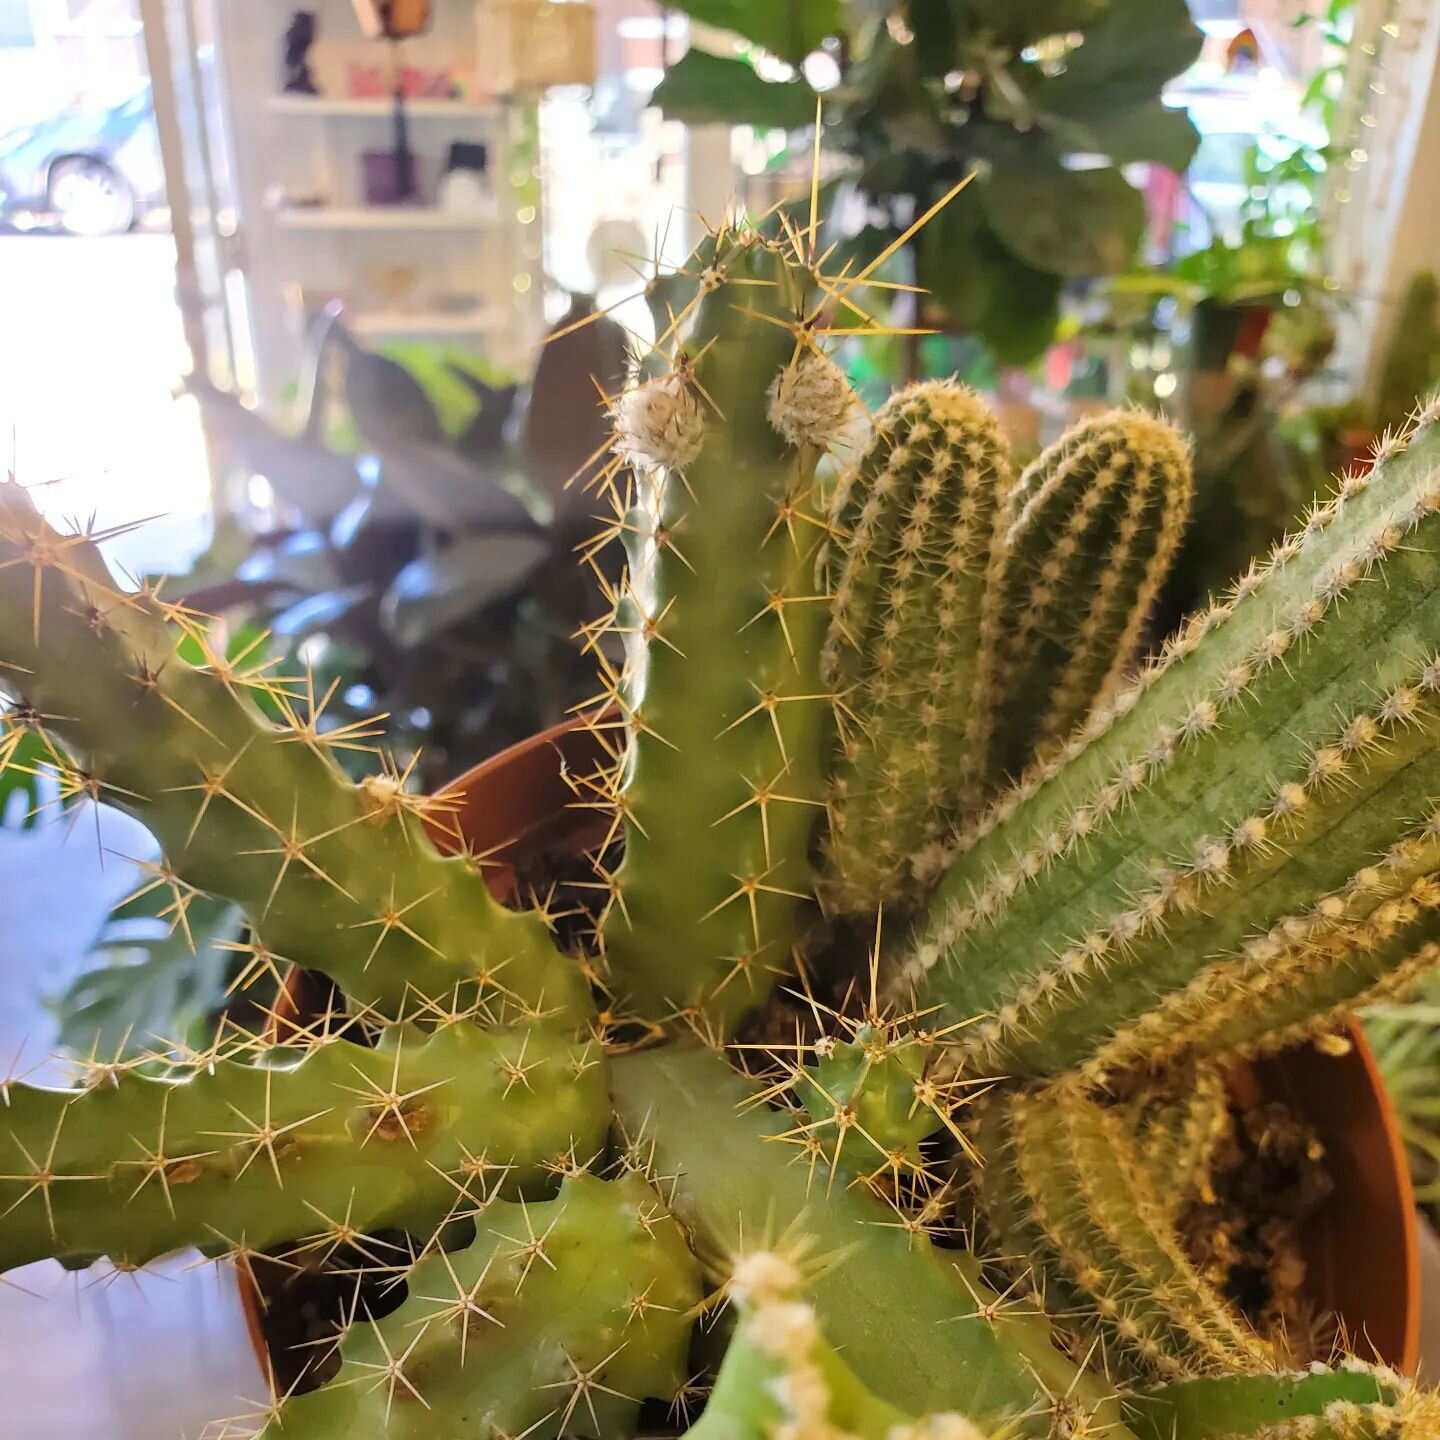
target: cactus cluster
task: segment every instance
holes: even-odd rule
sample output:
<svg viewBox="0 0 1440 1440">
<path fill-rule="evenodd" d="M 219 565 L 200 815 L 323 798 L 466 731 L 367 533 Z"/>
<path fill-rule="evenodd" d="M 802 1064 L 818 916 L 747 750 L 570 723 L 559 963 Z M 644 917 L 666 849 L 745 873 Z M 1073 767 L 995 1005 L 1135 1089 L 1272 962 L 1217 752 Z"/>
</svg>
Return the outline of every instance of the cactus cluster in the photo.
<svg viewBox="0 0 1440 1440">
<path fill-rule="evenodd" d="M 228 1029 L 202 1054 L 165 1042 L 140 1059 L 88 1056 L 64 1091 L 8 1076 L 0 1087 L 0 1266 L 47 1256 L 136 1266 L 180 1245 L 306 1264 L 342 1251 L 360 1275 L 321 1385 L 260 1402 L 265 1436 L 615 1437 L 685 1425 L 701 1440 L 1230 1440 L 1426 1440 L 1440 1432 L 1436 1399 L 1392 1372 L 1340 1356 L 1305 1367 L 1234 1308 L 1182 1243 L 1179 1197 L 1199 1191 L 1231 1123 L 1222 1066 L 1328 1030 L 1349 1007 L 1395 988 L 1440 954 L 1440 434 L 1432 406 L 1149 661 L 1139 663 L 1151 604 L 1184 526 L 1190 488 L 1185 442 L 1154 418 L 1124 411 L 1083 422 L 1019 476 L 979 398 L 950 381 L 902 390 L 851 454 L 858 405 L 823 348 L 829 332 L 865 329 L 868 271 L 825 274 L 809 233 L 730 224 L 650 288 L 657 336 L 612 407 L 615 447 L 593 490 L 631 562 L 587 640 L 603 672 L 591 724 L 612 763 L 572 779 L 576 806 L 610 822 L 565 891 L 594 897 L 581 918 L 497 901 L 445 803 L 414 795 L 370 727 L 332 726 L 308 682 L 227 661 L 199 616 L 112 580 L 91 534 L 50 525 L 14 481 L 0 486 L 0 764 L 33 765 L 37 748 L 65 794 L 106 800 L 140 815 L 160 839 L 176 925 L 198 895 L 226 896 L 247 915 L 246 977 L 304 967 L 335 982 L 334 1006 L 256 1036 Z M 373 775 L 353 785 L 334 761 L 338 748 L 373 749 Z M 203 649 L 202 666 L 177 655 L 177 634 Z"/>
</svg>

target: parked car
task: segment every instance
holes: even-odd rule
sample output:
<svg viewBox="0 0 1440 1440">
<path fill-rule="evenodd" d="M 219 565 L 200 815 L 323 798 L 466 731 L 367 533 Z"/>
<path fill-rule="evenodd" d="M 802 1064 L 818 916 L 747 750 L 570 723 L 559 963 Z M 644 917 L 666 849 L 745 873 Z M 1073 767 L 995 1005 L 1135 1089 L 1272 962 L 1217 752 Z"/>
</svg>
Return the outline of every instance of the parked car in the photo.
<svg viewBox="0 0 1440 1440">
<path fill-rule="evenodd" d="M 83 104 L 0 136 L 0 219 L 49 219 L 67 233 L 78 235 L 122 234 L 148 210 L 164 203 L 164 183 L 150 86 L 148 81 L 124 99 L 101 108 Z"/>
</svg>

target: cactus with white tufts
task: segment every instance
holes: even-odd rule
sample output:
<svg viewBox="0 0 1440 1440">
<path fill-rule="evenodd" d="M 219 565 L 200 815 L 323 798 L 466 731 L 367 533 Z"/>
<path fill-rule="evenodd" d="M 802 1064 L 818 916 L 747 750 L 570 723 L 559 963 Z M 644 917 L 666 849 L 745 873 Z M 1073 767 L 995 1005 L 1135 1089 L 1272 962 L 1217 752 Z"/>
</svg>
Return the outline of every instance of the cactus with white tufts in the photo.
<svg viewBox="0 0 1440 1440">
<path fill-rule="evenodd" d="M 17 483 L 0 485 L 0 764 L 51 769 L 65 795 L 107 799 L 151 825 L 177 926 L 197 896 L 223 896 L 246 914 L 246 976 L 311 969 L 335 982 L 331 1006 L 252 1035 L 230 1028 L 204 1053 L 162 1043 L 141 1059 L 88 1056 L 66 1090 L 7 1076 L 0 1088 L 0 1264 L 108 1257 L 132 1269 L 182 1244 L 354 1276 L 332 1353 L 297 1392 L 260 1400 L 266 1436 L 614 1437 L 691 1427 L 701 1440 L 1162 1440 L 1429 1440 L 1437 1401 L 1391 1372 L 1347 1360 L 1295 1370 L 1288 1342 L 1233 1306 L 1186 1235 L 1184 1216 L 1237 1132 L 1222 1067 L 1329 1031 L 1351 1006 L 1401 985 L 1440 954 L 1440 441 L 1433 407 L 1153 659 L 1137 653 L 1190 499 L 1186 444 L 1158 420 L 1129 411 L 1086 422 L 1019 477 L 981 400 L 949 381 L 901 391 L 851 455 L 858 404 L 825 351 L 826 329 L 865 329 L 866 274 L 824 275 L 807 235 L 730 226 L 650 288 L 657 338 L 612 406 L 615 452 L 594 486 L 631 563 L 585 642 L 604 658 L 595 727 L 614 763 L 572 779 L 578 809 L 608 816 L 607 833 L 560 877 L 585 914 L 497 901 L 446 803 L 410 794 L 402 766 L 374 750 L 374 775 L 353 785 L 334 754 L 377 745 L 379 729 L 331 726 L 310 683 L 227 662 L 193 614 L 111 578 L 92 537 L 48 524 Z"/>
</svg>

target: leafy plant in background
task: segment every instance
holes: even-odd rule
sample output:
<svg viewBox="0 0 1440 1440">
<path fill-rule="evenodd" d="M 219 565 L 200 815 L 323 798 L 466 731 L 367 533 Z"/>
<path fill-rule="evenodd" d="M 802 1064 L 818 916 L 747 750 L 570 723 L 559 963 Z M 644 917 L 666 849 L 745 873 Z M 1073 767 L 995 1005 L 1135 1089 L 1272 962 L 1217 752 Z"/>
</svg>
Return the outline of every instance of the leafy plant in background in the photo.
<svg viewBox="0 0 1440 1440">
<path fill-rule="evenodd" d="M 282 511 L 291 522 L 250 537 L 237 521 L 226 526 L 189 575 L 170 581 L 170 590 L 231 624 L 265 630 L 270 655 L 293 669 L 303 659 L 328 702 L 329 723 L 342 727 L 379 708 L 393 718 L 396 748 L 421 756 L 414 778 L 428 787 L 560 718 L 589 692 L 591 671 L 575 638 L 598 593 L 574 564 L 572 551 L 593 529 L 581 481 L 604 447 L 605 421 L 596 387 L 613 393 L 626 371 L 626 337 L 611 321 L 586 322 L 592 314 L 589 299 L 578 297 L 543 351 L 527 397 L 469 355 L 416 344 L 370 353 L 349 337 L 337 313 L 324 317 L 308 370 L 320 378 L 332 362 L 342 375 L 343 415 L 310 426 L 312 450 L 285 467 Z M 240 438 L 239 471 L 267 475 L 268 450 Z M 338 460 L 350 466 L 348 489 L 313 482 Z M 311 381 L 313 413 L 326 412 L 323 379 Z M 235 401 L 211 397 L 207 408 L 233 410 Z"/>
<path fill-rule="evenodd" d="M 1190 501 L 1187 445 L 1161 420 L 1127 410 L 1084 423 L 1017 476 L 994 419 L 975 395 L 947 381 L 906 389 L 887 403 L 832 501 L 816 473 L 855 405 L 814 321 L 826 292 L 857 293 L 866 276 L 817 275 L 810 247 L 729 226 L 649 291 L 671 331 L 615 405 L 616 455 L 600 477 L 633 568 L 597 628 L 624 639 L 624 667 L 603 673 L 620 713 L 590 718 L 600 768 L 572 779 L 609 834 L 572 862 L 590 905 L 501 905 L 472 854 L 436 852 L 430 834 L 457 836 L 448 806 L 405 792 L 384 760 L 352 784 L 304 684 L 265 676 L 212 651 L 200 667 L 175 659 L 172 629 L 208 641 L 185 607 L 115 588 L 89 537 L 52 530 L 16 484 L 0 487 L 0 681 L 11 698 L 3 733 L 39 734 L 69 788 L 95 788 L 142 815 L 161 841 L 178 910 L 213 894 L 245 911 L 256 965 L 318 970 L 338 988 L 325 1013 L 128 1063 L 91 1055 L 68 1090 L 7 1078 L 0 1142 L 0 1268 L 50 1256 L 136 1267 L 180 1245 L 338 1268 L 380 1284 L 384 1304 L 347 1303 L 331 1352 L 259 1413 L 270 1437 L 522 1435 L 608 1440 L 651 1428 L 642 1401 L 675 1402 L 699 1440 L 1082 1440 L 1431 1440 L 1440 1398 L 1359 1359 L 1295 1364 L 1301 1329 L 1257 1330 L 1186 1250 L 1176 1205 L 1203 1190 L 1230 1115 L 1220 1067 L 1332 1031 L 1354 1003 L 1388 994 L 1434 964 L 1440 939 L 1440 653 L 1440 406 L 1434 405 L 1137 674 L 1128 665 Z M 276 727 L 252 697 L 288 711 Z"/>
<path fill-rule="evenodd" d="M 799 129 L 815 122 L 817 94 L 802 74 L 770 80 L 766 57 L 797 68 L 824 43 L 840 67 L 839 83 L 825 94 L 825 143 L 845 159 L 839 174 L 853 183 L 869 205 L 871 221 L 857 246 L 873 254 L 974 170 L 973 204 L 947 207 L 921 234 L 914 248 L 915 275 L 951 326 L 980 333 L 1003 363 L 1022 363 L 1041 353 L 1055 331 L 1065 281 L 1122 272 L 1135 258 L 1144 226 L 1144 204 L 1119 167 L 1145 160 L 1184 170 L 1198 140 L 1187 116 L 1162 104 L 1161 87 L 1195 60 L 1202 41 L 1183 0 L 856 0 L 682 0 L 670 8 L 733 32 L 751 47 L 747 54 L 720 56 L 694 47 L 669 69 L 653 97 L 667 114 L 682 120 Z"/>
</svg>

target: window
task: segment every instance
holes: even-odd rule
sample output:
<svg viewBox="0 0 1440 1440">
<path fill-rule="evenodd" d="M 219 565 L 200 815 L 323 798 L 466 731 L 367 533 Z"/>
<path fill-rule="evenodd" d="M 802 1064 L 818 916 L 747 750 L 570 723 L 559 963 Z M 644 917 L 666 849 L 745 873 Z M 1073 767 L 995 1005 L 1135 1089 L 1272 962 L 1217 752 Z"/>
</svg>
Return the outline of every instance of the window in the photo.
<svg viewBox="0 0 1440 1440">
<path fill-rule="evenodd" d="M 34 27 L 31 12 L 31 0 L 0 0 L 0 49 L 33 47 L 35 43 Z"/>
</svg>

